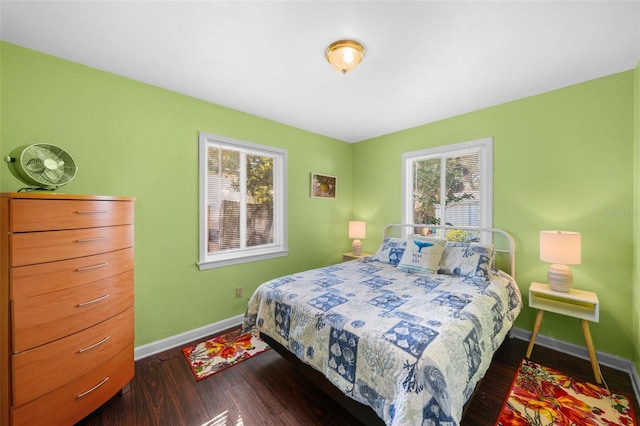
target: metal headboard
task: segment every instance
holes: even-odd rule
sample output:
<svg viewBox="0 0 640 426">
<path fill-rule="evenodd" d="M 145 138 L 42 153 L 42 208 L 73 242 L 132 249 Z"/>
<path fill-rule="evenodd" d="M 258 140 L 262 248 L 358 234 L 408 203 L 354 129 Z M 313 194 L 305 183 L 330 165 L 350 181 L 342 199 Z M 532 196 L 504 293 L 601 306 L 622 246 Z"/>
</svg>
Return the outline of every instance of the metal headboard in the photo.
<svg viewBox="0 0 640 426">
<path fill-rule="evenodd" d="M 424 224 L 387 224 L 383 230 L 383 238 L 389 236 L 389 231 L 393 229 L 399 229 L 404 232 L 404 235 L 408 234 L 405 228 L 413 229 L 416 228 L 427 228 L 441 230 L 443 234 L 446 230 L 459 230 L 486 233 L 491 233 L 491 241 L 493 241 L 493 234 L 498 234 L 504 237 L 508 244 L 508 249 L 500 248 L 496 247 L 496 251 L 499 252 L 508 253 L 510 266 L 509 269 L 509 275 L 515 279 L 515 250 L 516 252 L 515 242 L 512 236 L 507 232 L 501 229 L 495 228 L 486 228 L 463 226 L 437 225 Z"/>
</svg>

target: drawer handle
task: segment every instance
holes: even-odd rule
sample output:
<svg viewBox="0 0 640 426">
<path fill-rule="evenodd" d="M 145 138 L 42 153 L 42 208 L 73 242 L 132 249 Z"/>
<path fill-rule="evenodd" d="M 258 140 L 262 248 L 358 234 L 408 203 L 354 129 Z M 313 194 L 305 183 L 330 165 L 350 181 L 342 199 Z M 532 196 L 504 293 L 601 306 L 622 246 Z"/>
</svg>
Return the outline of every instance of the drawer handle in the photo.
<svg viewBox="0 0 640 426">
<path fill-rule="evenodd" d="M 109 379 L 109 377 L 105 377 L 102 381 L 90 389 L 77 395 L 77 399 L 83 398 L 85 396 L 90 393 L 94 391 L 106 383 Z"/>
<path fill-rule="evenodd" d="M 110 297 L 109 293 L 98 298 L 85 302 L 80 303 L 75 307 L 81 307 L 96 303 L 106 299 L 106 298 Z"/>
<path fill-rule="evenodd" d="M 107 210 L 80 210 L 75 212 L 78 214 L 96 214 L 107 213 Z"/>
<path fill-rule="evenodd" d="M 95 238 L 91 238 L 79 239 L 75 241 L 81 243 L 86 242 L 91 242 L 95 241 L 104 240 L 108 238 L 109 237 L 93 237 Z"/>
<path fill-rule="evenodd" d="M 108 263 L 100 263 L 102 264 L 98 264 L 90 266 L 78 268 L 74 271 L 79 272 L 80 272 L 94 269 L 104 267 L 108 265 Z"/>
<path fill-rule="evenodd" d="M 111 338 L 109 337 L 111 336 L 106 336 L 106 337 L 99 341 L 89 346 L 78 350 L 77 352 L 79 353 L 83 353 L 92 349 L 104 343 Z"/>
</svg>

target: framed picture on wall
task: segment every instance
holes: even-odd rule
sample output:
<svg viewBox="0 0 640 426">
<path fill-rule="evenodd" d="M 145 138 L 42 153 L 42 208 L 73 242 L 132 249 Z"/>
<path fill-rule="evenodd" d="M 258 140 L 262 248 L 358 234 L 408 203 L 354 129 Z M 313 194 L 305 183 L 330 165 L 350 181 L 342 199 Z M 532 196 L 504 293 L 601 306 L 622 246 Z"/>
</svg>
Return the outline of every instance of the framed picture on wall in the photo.
<svg viewBox="0 0 640 426">
<path fill-rule="evenodd" d="M 337 178 L 334 176 L 320 174 L 316 173 L 311 173 L 311 198 L 321 198 L 336 199 L 336 194 Z"/>
</svg>

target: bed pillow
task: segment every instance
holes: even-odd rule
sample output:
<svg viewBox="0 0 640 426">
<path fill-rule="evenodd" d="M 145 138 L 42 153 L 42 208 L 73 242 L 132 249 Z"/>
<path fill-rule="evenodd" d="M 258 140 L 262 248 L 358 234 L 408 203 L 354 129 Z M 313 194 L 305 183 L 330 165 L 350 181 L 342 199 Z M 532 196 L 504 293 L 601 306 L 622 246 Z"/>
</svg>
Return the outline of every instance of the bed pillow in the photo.
<svg viewBox="0 0 640 426">
<path fill-rule="evenodd" d="M 433 274 L 437 273 L 440 261 L 446 244 L 446 240 L 435 237 L 428 237 L 417 235 L 411 235 L 407 240 L 406 249 L 398 265 L 398 269 L 409 272 L 420 273 Z"/>
<path fill-rule="evenodd" d="M 403 238 L 385 237 L 382 244 L 374 255 L 372 260 L 397 266 L 404 253 L 407 244 L 407 240 Z"/>
<path fill-rule="evenodd" d="M 438 273 L 442 274 L 472 277 L 482 277 L 487 278 L 489 272 L 495 261 L 495 245 L 463 242 L 448 242 L 444 250 L 440 263 Z"/>
</svg>

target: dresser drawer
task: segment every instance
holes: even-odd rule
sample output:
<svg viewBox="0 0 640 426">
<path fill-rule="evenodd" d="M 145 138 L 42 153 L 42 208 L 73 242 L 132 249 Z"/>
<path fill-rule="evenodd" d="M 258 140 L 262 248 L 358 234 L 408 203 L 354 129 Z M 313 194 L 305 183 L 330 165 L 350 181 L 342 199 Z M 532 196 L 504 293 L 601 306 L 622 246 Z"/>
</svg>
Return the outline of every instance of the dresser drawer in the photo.
<svg viewBox="0 0 640 426">
<path fill-rule="evenodd" d="M 134 248 L 124 249 L 102 254 L 61 261 L 10 268 L 11 299 L 19 299 L 79 286 L 125 272 L 134 268 Z"/>
<path fill-rule="evenodd" d="M 133 345 L 100 365 L 96 365 L 93 370 L 77 379 L 27 404 L 12 408 L 13 425 L 20 425 L 29 426 L 46 424 L 51 425 L 73 425 L 85 417 L 107 401 L 124 387 L 134 377 Z M 42 373 L 47 374 L 46 368 Z"/>
<path fill-rule="evenodd" d="M 12 301 L 13 353 L 18 353 L 61 338 L 85 329 L 105 320 L 123 311 L 133 305 L 134 296 L 133 281 L 134 275 L 132 269 L 119 275 L 73 288 L 37 296 Z"/>
<path fill-rule="evenodd" d="M 133 202 L 119 201 L 91 200 L 45 200 L 13 199 L 11 203 L 12 213 L 10 223 L 10 232 L 23 232 L 87 228 L 129 224 L 133 224 L 134 212 L 134 206 Z"/>
<path fill-rule="evenodd" d="M 24 404 L 49 392 L 89 372 L 106 359 L 110 359 L 134 344 L 134 323 L 133 308 L 130 308 L 116 316 L 87 329 L 51 343 L 12 356 L 13 376 L 13 405 L 18 406 Z M 42 360 L 47 360 L 44 366 Z"/>
<path fill-rule="evenodd" d="M 10 263 L 12 267 L 69 259 L 113 251 L 133 246 L 134 239 L 133 230 L 133 224 L 109 227 L 62 231 L 56 231 L 10 234 L 10 241 L 12 250 Z"/>
</svg>

